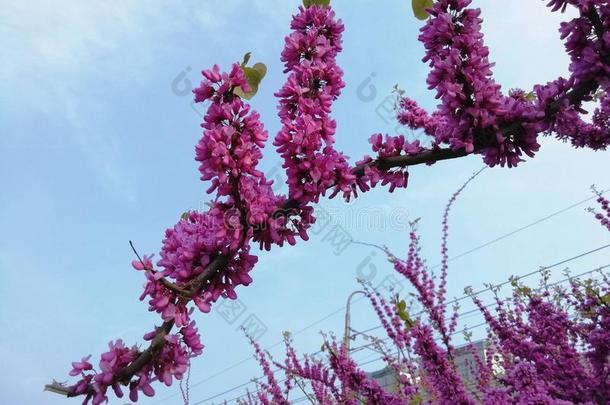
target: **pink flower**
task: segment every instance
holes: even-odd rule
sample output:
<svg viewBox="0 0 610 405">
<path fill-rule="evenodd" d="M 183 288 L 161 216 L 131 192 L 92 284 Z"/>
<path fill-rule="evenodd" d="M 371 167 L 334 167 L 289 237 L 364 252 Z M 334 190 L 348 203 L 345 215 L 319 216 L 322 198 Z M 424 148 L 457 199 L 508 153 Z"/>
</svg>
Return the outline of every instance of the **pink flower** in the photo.
<svg viewBox="0 0 610 405">
<path fill-rule="evenodd" d="M 141 261 L 140 260 L 136 260 L 132 261 L 132 266 L 137 270 L 153 270 L 153 265 L 151 260 L 154 255 L 155 254 L 150 254 L 152 255 L 144 255 Z"/>
<path fill-rule="evenodd" d="M 81 361 L 79 362 L 72 362 L 72 366 L 73 368 L 69 373 L 70 376 L 76 376 L 83 373 L 85 371 L 91 370 L 92 369 L 92 365 L 89 361 L 92 355 L 88 355 L 90 356 L 83 357 Z"/>
</svg>

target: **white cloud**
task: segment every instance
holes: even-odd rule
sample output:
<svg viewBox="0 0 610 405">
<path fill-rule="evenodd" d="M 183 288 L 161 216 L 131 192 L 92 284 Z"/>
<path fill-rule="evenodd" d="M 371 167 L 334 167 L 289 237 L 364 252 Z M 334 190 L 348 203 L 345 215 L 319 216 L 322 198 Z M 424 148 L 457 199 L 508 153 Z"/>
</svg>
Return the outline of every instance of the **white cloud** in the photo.
<svg viewBox="0 0 610 405">
<path fill-rule="evenodd" d="M 105 117 L 104 108 L 91 93 L 90 88 L 120 85 L 137 91 L 137 86 L 148 86 L 160 63 L 160 56 L 171 52 L 176 36 L 193 31 L 201 36 L 202 48 L 193 52 L 206 52 L 206 41 L 229 41 L 243 38 L 243 45 L 251 47 L 261 42 L 258 27 L 263 15 L 273 24 L 281 24 L 287 28 L 290 14 L 296 9 L 296 3 L 281 0 L 269 1 L 244 1 L 209 0 L 200 2 L 173 2 L 122 0 L 109 0 L 94 2 L 82 2 L 78 0 L 64 0 L 59 2 L 3 0 L 3 11 L 0 17 L 0 35 L 7 39 L 3 45 L 3 56 L 0 61 L 0 98 L 10 97 L 6 104 L 19 112 L 38 113 L 64 121 L 72 131 L 53 135 L 59 143 L 76 142 L 97 168 L 99 175 L 109 187 L 130 202 L 136 201 L 127 176 L 123 175 L 117 156 L 120 151 L 121 140 L 110 131 L 90 130 L 91 110 Z M 18 141 L 28 135 L 16 130 L 12 135 Z"/>
<path fill-rule="evenodd" d="M 0 62 L 0 86 L 4 94 L 11 94 L 11 103 L 17 111 L 44 115 L 64 122 L 68 130 L 62 133 L 54 133 L 49 141 L 61 144 L 76 143 L 98 171 L 98 175 L 111 190 L 132 204 L 135 200 L 134 193 L 117 160 L 120 150 L 121 140 L 110 131 L 91 127 L 90 117 L 105 117 L 104 108 L 90 92 L 90 88 L 105 82 L 129 81 L 130 86 L 143 85 L 147 82 L 144 75 L 154 63 L 158 38 L 179 28 L 178 20 L 186 13 L 184 8 L 130 1 L 81 2 L 76 0 L 67 0 L 58 4 L 54 2 L 25 2 L 9 0 L 1 15 L 0 35 L 11 40 L 5 43 L 5 54 Z M 13 135 L 17 139 L 34 135 L 17 131 Z"/>
</svg>

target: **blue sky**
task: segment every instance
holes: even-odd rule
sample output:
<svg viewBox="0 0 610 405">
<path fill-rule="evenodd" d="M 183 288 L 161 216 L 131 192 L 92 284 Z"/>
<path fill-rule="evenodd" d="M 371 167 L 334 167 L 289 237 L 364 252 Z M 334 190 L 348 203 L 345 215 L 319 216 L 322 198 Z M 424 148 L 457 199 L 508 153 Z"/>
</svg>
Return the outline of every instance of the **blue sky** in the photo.
<svg viewBox="0 0 610 405">
<path fill-rule="evenodd" d="M 285 79 L 279 57 L 297 0 L 215 0 L 180 2 L 106 1 L 87 4 L 75 0 L 56 3 L 1 0 L 0 33 L 4 39 L 0 61 L 0 247 L 0 356 L 5 371 L 0 382 L 0 403 L 61 404 L 67 400 L 41 391 L 45 383 L 66 378 L 71 362 L 91 352 L 95 358 L 112 338 L 136 344 L 158 319 L 138 300 L 143 276 L 131 269 L 130 239 L 142 253 L 157 252 L 165 229 L 174 224 L 184 210 L 201 207 L 208 199 L 198 175 L 193 146 L 200 137 L 201 110 L 193 108 L 188 90 L 199 81 L 199 71 L 216 63 L 225 67 L 252 50 L 253 60 L 267 63 L 268 73 L 253 101 L 272 137 L 279 128 L 273 94 Z M 339 254 L 329 242 L 326 229 L 306 243 L 261 254 L 251 287 L 239 289 L 242 312 L 231 324 L 217 311 L 209 315 L 195 315 L 207 350 L 192 363 L 191 401 L 200 401 L 245 382 L 260 373 L 256 364 L 248 359 L 252 349 L 236 328 L 253 314 L 267 329 L 259 340 L 265 348 L 279 342 L 283 330 L 298 331 L 315 324 L 294 337 L 300 352 L 315 352 L 320 346 L 319 330 L 341 333 L 344 301 L 358 286 L 354 278 L 364 271 L 374 271 L 373 285 L 393 274 L 388 262 L 368 247 L 352 244 Z M 368 151 L 368 137 L 375 132 L 394 133 L 396 125 L 384 118 L 384 102 L 396 83 L 428 108 L 435 104 L 424 83 L 428 68 L 421 63 L 422 47 L 416 39 L 420 23 L 411 16 L 409 1 L 333 0 L 337 13 L 346 25 L 343 53 L 339 57 L 347 85 L 333 112 L 338 123 L 337 146 L 355 161 Z M 486 169 L 457 202 L 451 216 L 450 252 L 457 255 L 589 197 L 589 184 L 610 188 L 608 153 L 578 150 L 553 139 L 543 139 L 540 153 L 515 169 Z M 412 169 L 409 188 L 391 194 L 377 189 L 351 204 L 325 200 L 320 204 L 355 240 L 388 245 L 399 257 L 407 251 L 406 222 L 419 216 L 424 254 L 432 265 L 439 261 L 440 216 L 448 198 L 483 163 L 478 156 Z M 511 274 L 521 274 L 609 243 L 609 235 L 592 219 L 585 203 L 451 262 L 448 296 L 461 296 L 464 286 L 503 281 Z M 505 88 L 530 86 L 567 74 L 567 60 L 556 30 L 562 16 L 549 14 L 542 1 L 515 0 L 510 2 L 474 0 L 483 10 L 486 41 L 496 64 L 496 80 Z M 353 327 L 361 330 L 377 326 L 373 312 L 361 301 L 353 307 Z M 573 272 L 582 272 L 609 262 L 607 249 L 569 263 Z M 156 398 L 141 403 L 179 404 L 178 389 L 158 387 Z M 280 161 L 269 146 L 262 167 L 270 174 Z M 364 349 L 353 355 L 360 360 L 375 359 L 373 353 Z M 236 390 L 216 399 L 236 397 L 244 390 Z M 473 325 L 481 321 L 474 316 L 463 322 Z M 369 363 L 366 370 L 378 368 L 380 363 Z M 273 346 L 271 352 L 279 355 L 281 347 Z"/>
</svg>

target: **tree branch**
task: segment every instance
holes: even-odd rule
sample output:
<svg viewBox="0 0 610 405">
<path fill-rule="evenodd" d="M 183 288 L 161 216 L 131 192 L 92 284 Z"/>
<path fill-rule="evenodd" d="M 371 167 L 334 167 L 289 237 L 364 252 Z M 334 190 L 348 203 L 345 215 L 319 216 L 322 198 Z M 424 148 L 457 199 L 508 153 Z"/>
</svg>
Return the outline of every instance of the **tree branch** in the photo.
<svg viewBox="0 0 610 405">
<path fill-rule="evenodd" d="M 163 346 L 165 336 L 170 333 L 174 325 L 174 320 L 166 321 L 158 328 L 155 336 L 147 349 L 143 352 L 128 366 L 117 375 L 116 380 L 122 384 L 127 385 L 133 376 L 144 367 L 147 363 L 151 361 L 155 351 Z M 227 257 L 219 254 L 206 268 L 202 273 L 192 280 L 186 290 L 184 290 L 188 297 L 182 301 L 185 304 L 201 290 L 209 280 L 227 264 Z"/>
<path fill-rule="evenodd" d="M 464 157 L 470 154 L 463 149 L 436 149 L 425 151 L 419 154 L 398 156 L 375 160 L 365 165 L 356 166 L 351 172 L 359 177 L 364 175 L 366 167 L 374 167 L 384 171 L 399 167 L 403 168 L 423 164 L 430 164 L 440 161 Z M 160 281 L 164 286 L 178 295 L 182 304 L 186 304 L 194 297 L 199 294 L 208 282 L 226 266 L 229 257 L 219 254 L 206 268 L 203 272 L 192 280 L 184 287 L 178 286 L 163 278 Z M 126 386 L 136 374 L 153 359 L 156 352 L 162 348 L 165 342 L 165 337 L 170 333 L 174 326 L 174 321 L 170 320 L 163 323 L 158 329 L 148 348 L 139 354 L 137 358 L 116 375 L 115 381 Z M 561 107 L 566 100 L 573 105 L 579 105 L 585 98 L 599 87 L 599 83 L 595 80 L 589 80 L 578 85 L 563 97 L 549 105 L 545 112 L 547 119 L 553 116 Z M 45 385 L 45 390 L 71 397 L 78 395 L 67 385 L 55 381 L 51 384 Z M 274 215 L 285 215 L 285 210 L 299 207 L 299 202 L 293 199 L 289 199 L 277 209 Z M 502 132 L 509 134 L 521 125 L 518 121 L 501 128 Z M 595 19 L 599 20 L 598 14 L 594 11 L 587 16 L 592 20 L 599 38 L 599 23 Z M 86 392 L 91 394 L 94 390 L 91 384 Z M 604 55 L 606 60 L 608 55 Z"/>
<path fill-rule="evenodd" d="M 386 171 L 398 167 L 404 167 L 413 166 L 421 164 L 429 164 L 437 162 L 437 161 L 446 160 L 467 156 L 469 154 L 463 149 L 459 149 L 455 150 L 451 149 L 437 149 L 435 150 L 428 150 L 416 155 L 405 155 L 386 158 L 376 160 L 367 165 L 362 165 L 355 167 L 352 171 L 352 173 L 359 177 L 363 175 L 366 167 L 376 167 L 382 171 Z"/>
<path fill-rule="evenodd" d="M 188 292 L 184 290 L 179 286 L 175 284 L 164 278 L 159 280 L 163 285 L 163 286 L 179 295 L 183 296 L 187 296 Z M 151 264 L 151 268 L 147 268 L 146 264 L 139 254 L 132 241 L 130 239 L 129 244 L 132 250 L 138 259 L 138 260 L 142 266 L 143 270 L 150 273 L 155 276 L 158 272 L 153 269 Z"/>
<path fill-rule="evenodd" d="M 131 363 L 117 374 L 115 378 L 116 381 L 124 385 L 128 385 L 133 376 L 138 372 L 147 364 L 151 361 L 156 351 L 162 348 L 165 342 L 165 336 L 167 336 L 174 326 L 174 320 L 166 321 L 158 328 L 155 336 L 151 342 L 148 348 L 144 351 Z"/>
<path fill-rule="evenodd" d="M 172 291 L 178 295 L 184 297 L 189 297 L 189 291 L 186 290 L 171 282 L 165 278 L 163 278 L 159 280 L 162 284 L 165 287 L 171 291 Z M 149 271 L 154 274 L 155 274 L 158 273 L 153 270 Z"/>
</svg>

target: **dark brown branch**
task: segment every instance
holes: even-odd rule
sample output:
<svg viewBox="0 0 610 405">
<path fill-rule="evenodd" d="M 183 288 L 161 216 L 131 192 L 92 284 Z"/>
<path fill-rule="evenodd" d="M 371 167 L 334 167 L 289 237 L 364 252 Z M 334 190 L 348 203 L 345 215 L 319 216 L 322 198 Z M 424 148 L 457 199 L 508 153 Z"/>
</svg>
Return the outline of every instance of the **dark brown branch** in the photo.
<svg viewBox="0 0 610 405">
<path fill-rule="evenodd" d="M 197 295 L 202 289 L 208 281 L 212 279 L 212 277 L 221 271 L 224 266 L 226 266 L 228 259 L 225 255 L 219 255 L 205 268 L 204 272 L 199 275 L 192 280 L 189 284 L 188 293 L 191 298 Z"/>
<path fill-rule="evenodd" d="M 144 351 L 131 363 L 117 374 L 115 380 L 124 385 L 128 385 L 133 376 L 152 360 L 155 352 L 161 349 L 165 342 L 165 336 L 167 336 L 174 326 L 174 320 L 163 322 L 162 326 L 157 329 L 157 333 L 151 342 L 148 348 Z"/>
<path fill-rule="evenodd" d="M 366 166 L 373 166 L 383 171 L 386 171 L 398 167 L 402 168 L 422 164 L 430 164 L 439 161 L 463 157 L 469 154 L 463 149 L 454 150 L 452 149 L 438 149 L 421 152 L 423 153 L 415 155 L 405 155 L 386 158 L 374 161 L 367 165 L 358 166 L 351 171 L 357 176 L 363 176 Z"/>
<path fill-rule="evenodd" d="M 566 93 L 564 97 L 550 104 L 545 111 L 545 115 L 549 117 L 557 113 L 566 100 L 567 100 L 570 105 L 579 106 L 583 101 L 587 101 L 586 97 L 596 91 L 599 86 L 598 82 L 595 80 L 590 80 L 580 84 L 570 91 Z"/>
<path fill-rule="evenodd" d="M 156 334 L 147 349 L 140 353 L 136 359 L 117 374 L 115 380 L 117 382 L 124 385 L 128 385 L 132 378 L 145 366 L 151 361 L 156 353 L 161 349 L 165 342 L 165 338 L 171 331 L 174 325 L 174 320 L 169 321 L 165 321 L 157 330 Z M 205 271 L 192 280 L 186 290 L 181 290 L 190 298 L 182 298 L 182 303 L 185 304 L 204 287 L 206 283 L 226 265 L 227 259 L 225 256 L 219 255 L 206 267 Z M 55 382 L 45 385 L 45 390 L 64 395 L 69 397 L 76 396 L 70 388 L 64 384 Z M 87 392 L 93 392 L 92 385 Z"/>
<path fill-rule="evenodd" d="M 590 20 L 593 26 L 593 29 L 596 36 L 603 48 L 603 43 L 604 29 L 604 25 L 596 8 L 594 7 L 590 7 L 589 11 L 583 15 Z M 605 63 L 610 64 L 610 54 L 606 48 L 604 53 L 601 57 Z"/>
<path fill-rule="evenodd" d="M 116 380 L 124 385 L 128 384 L 132 377 L 148 363 L 152 360 L 155 351 L 159 349 L 163 346 L 165 336 L 169 334 L 174 325 L 174 321 L 166 321 L 158 328 L 155 336 L 147 349 L 143 352 L 128 366 L 118 374 Z M 227 257 L 219 255 L 209 264 L 203 272 L 190 282 L 185 292 L 190 298 L 196 295 L 214 275 L 218 273 L 227 263 Z M 188 301 L 184 299 L 184 305 Z"/>
<path fill-rule="evenodd" d="M 187 296 L 188 292 L 184 290 L 180 287 L 175 284 L 164 278 L 160 280 L 160 281 L 164 287 L 176 293 L 181 296 Z M 132 241 L 130 239 L 129 244 L 132 250 L 138 259 L 144 271 L 149 272 L 154 276 L 158 273 L 152 268 L 148 269 L 146 265 L 136 249 Z"/>
<path fill-rule="evenodd" d="M 164 278 L 159 280 L 162 284 L 163 286 L 172 291 L 178 295 L 184 297 L 189 297 L 189 292 L 166 279 Z M 155 274 L 158 273 L 153 270 L 149 271 L 154 274 Z"/>
<path fill-rule="evenodd" d="M 440 161 L 464 157 L 470 154 L 463 149 L 437 149 L 425 151 L 416 155 L 405 155 L 375 160 L 368 164 L 355 167 L 351 172 L 359 177 L 363 175 L 367 166 L 374 167 L 384 171 L 394 168 L 401 168 L 423 164 L 430 164 Z M 151 361 L 164 344 L 165 338 L 173 329 L 174 321 L 166 321 L 158 328 L 155 336 L 147 349 L 140 353 L 136 359 L 117 374 L 115 381 L 126 386 L 136 374 Z M 218 255 L 206 268 L 202 273 L 192 280 L 184 287 L 177 286 L 165 279 L 159 280 L 164 286 L 178 295 L 181 303 L 186 304 L 201 291 L 212 278 L 221 271 L 228 261 L 228 256 Z M 545 112 L 546 117 L 552 117 L 561 107 L 566 100 L 570 104 L 578 106 L 593 92 L 600 86 L 595 80 L 589 80 L 578 85 L 562 98 L 550 104 Z M 71 397 L 77 395 L 67 385 L 55 381 L 51 384 L 45 385 L 45 390 Z M 295 200 L 289 198 L 273 215 L 285 215 L 286 210 L 297 208 L 300 204 Z M 523 123 L 515 122 L 500 129 L 507 135 L 518 129 Z M 597 36 L 601 38 L 598 27 L 601 22 L 597 23 L 594 18 L 600 19 L 594 9 L 592 14 L 588 16 L 594 24 Z M 94 387 L 90 386 L 87 393 L 92 393 Z M 605 60 L 610 56 L 605 55 Z"/>
<path fill-rule="evenodd" d="M 189 293 L 190 292 L 164 278 L 159 280 L 164 287 L 175 293 L 180 296 L 185 297 L 190 297 Z M 158 272 L 151 268 L 149 270 L 146 265 L 136 249 L 132 241 L 130 239 L 129 245 L 141 264 L 144 271 L 148 272 L 155 276 Z"/>
<path fill-rule="evenodd" d="M 463 150 L 438 149 L 411 156 L 400 156 L 374 161 L 369 164 L 377 167 L 381 170 L 387 170 L 397 167 L 405 167 L 466 156 L 468 154 Z M 134 376 L 147 364 L 152 360 L 156 352 L 161 349 L 165 341 L 164 339 L 171 331 L 174 325 L 174 321 L 166 321 L 158 328 L 155 336 L 147 349 L 140 353 L 136 359 L 117 374 L 115 381 L 124 385 L 128 384 Z M 177 293 L 185 304 L 198 294 L 213 277 L 221 271 L 228 261 L 228 257 L 219 254 L 205 269 L 202 273 L 189 282 L 186 286 L 182 287 L 177 286 L 165 279 L 160 280 L 167 288 Z M 68 396 L 75 396 L 70 388 L 62 384 L 54 382 L 45 386 L 47 390 Z M 277 212 L 291 208 L 298 207 L 298 202 L 289 199 Z M 363 175 L 366 164 L 353 169 L 353 173 L 359 176 Z"/>
<path fill-rule="evenodd" d="M 595 34 L 598 40 L 603 40 L 604 30 L 603 23 L 595 7 L 590 7 L 589 11 L 583 15 L 590 20 L 593 26 Z"/>
</svg>

